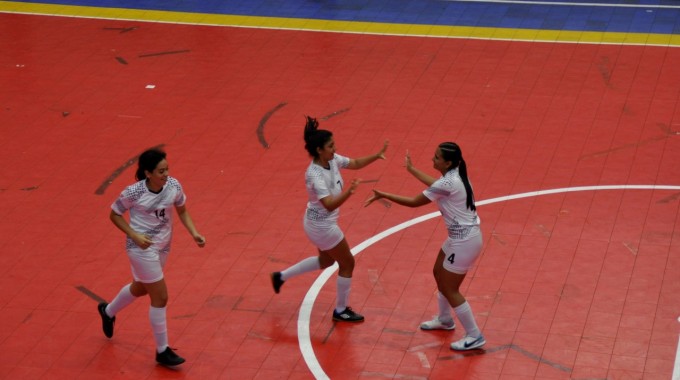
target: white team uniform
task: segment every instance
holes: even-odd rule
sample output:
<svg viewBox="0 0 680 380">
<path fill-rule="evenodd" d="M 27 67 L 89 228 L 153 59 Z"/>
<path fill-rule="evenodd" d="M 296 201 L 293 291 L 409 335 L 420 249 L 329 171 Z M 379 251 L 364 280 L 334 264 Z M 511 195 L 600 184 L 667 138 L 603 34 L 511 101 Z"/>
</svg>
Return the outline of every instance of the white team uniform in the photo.
<svg viewBox="0 0 680 380">
<path fill-rule="evenodd" d="M 131 265 L 133 277 L 138 281 L 144 283 L 152 283 L 163 279 L 163 267 L 170 249 L 172 233 L 172 217 L 174 208 L 182 206 L 186 203 L 186 197 L 179 182 L 174 178 L 168 176 L 168 181 L 159 193 L 153 193 L 147 188 L 145 180 L 139 181 L 125 188 L 111 207 L 116 214 L 122 215 L 129 210 L 130 214 L 130 226 L 134 231 L 149 236 L 153 242 L 147 249 L 143 249 L 136 245 L 129 236 L 126 240 L 126 249 Z"/>
<path fill-rule="evenodd" d="M 304 219 L 304 229 L 308 237 L 320 250 L 325 251 L 333 248 L 341 242 L 344 236 L 337 224 L 339 213 L 339 208 L 332 211 L 328 211 L 319 200 L 328 196 L 335 196 L 341 193 L 344 185 L 340 170 L 345 168 L 349 165 L 350 159 L 335 153 L 333 159 L 329 161 L 330 169 L 326 169 L 312 162 L 306 170 L 305 177 L 306 187 L 308 195 L 308 199 L 307 207 Z"/>
<path fill-rule="evenodd" d="M 422 193 L 430 200 L 436 202 L 446 224 L 449 236 L 442 246 L 445 255 L 444 268 L 452 273 L 464 274 L 468 271 L 481 252 L 482 246 L 482 236 L 480 228 L 480 220 L 476 212 L 467 208 L 466 201 L 468 197 L 457 167 L 449 171 Z"/>
</svg>

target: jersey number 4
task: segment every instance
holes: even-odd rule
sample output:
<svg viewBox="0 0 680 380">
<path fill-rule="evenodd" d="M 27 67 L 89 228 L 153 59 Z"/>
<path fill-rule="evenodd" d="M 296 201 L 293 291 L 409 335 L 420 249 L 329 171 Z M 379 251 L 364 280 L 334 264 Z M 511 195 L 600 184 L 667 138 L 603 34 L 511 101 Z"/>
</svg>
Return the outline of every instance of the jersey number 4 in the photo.
<svg viewBox="0 0 680 380">
<path fill-rule="evenodd" d="M 455 253 L 452 253 L 446 260 L 450 262 L 452 265 L 454 262 Z"/>
</svg>

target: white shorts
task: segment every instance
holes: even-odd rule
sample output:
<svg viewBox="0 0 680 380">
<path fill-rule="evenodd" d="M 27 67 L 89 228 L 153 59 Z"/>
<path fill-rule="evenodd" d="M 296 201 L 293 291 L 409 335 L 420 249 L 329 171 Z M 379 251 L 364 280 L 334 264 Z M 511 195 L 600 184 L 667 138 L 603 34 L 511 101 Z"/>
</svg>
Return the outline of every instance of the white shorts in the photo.
<svg viewBox="0 0 680 380">
<path fill-rule="evenodd" d="M 335 247 L 344 239 L 344 235 L 336 223 L 329 223 L 326 221 L 316 221 L 305 218 L 303 223 L 305 232 L 312 243 L 316 245 L 319 250 L 326 251 Z"/>
<path fill-rule="evenodd" d="M 450 238 L 447 239 L 442 246 L 442 250 L 445 255 L 443 266 L 447 271 L 458 274 L 466 274 L 467 272 L 472 266 L 481 252 L 483 243 L 482 235 L 481 232 L 473 236 L 469 237 L 465 240 L 454 240 Z"/>
<path fill-rule="evenodd" d="M 153 283 L 159 281 L 164 277 L 163 272 L 163 268 L 167 259 L 168 253 L 160 253 L 151 247 L 143 251 L 141 248 L 127 250 L 128 257 L 130 261 L 132 274 L 135 281 L 143 283 Z"/>
</svg>

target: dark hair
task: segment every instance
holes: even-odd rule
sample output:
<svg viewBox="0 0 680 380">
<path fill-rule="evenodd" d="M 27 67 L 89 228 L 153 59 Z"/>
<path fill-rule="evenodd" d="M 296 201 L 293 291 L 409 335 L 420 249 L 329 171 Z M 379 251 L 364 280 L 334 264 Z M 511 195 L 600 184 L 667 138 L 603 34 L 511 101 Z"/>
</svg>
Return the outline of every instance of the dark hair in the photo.
<svg viewBox="0 0 680 380">
<path fill-rule="evenodd" d="M 443 142 L 438 147 L 442 153 L 442 157 L 447 161 L 451 161 L 452 163 L 448 170 L 459 168 L 459 174 L 466 190 L 467 196 L 466 204 L 469 209 L 476 210 L 473 191 L 468 178 L 466 164 L 462 156 L 461 148 L 456 143 L 450 142 Z"/>
<path fill-rule="evenodd" d="M 166 153 L 161 150 L 156 148 L 152 148 L 145 151 L 139 156 L 138 164 L 138 168 L 136 172 L 136 179 L 140 181 L 146 179 L 145 171 L 153 172 L 159 163 L 166 158 Z"/>
<path fill-rule="evenodd" d="M 329 130 L 318 129 L 319 122 L 314 118 L 306 116 L 306 122 L 304 130 L 305 149 L 308 151 L 309 155 L 315 158 L 319 158 L 319 153 L 317 152 L 317 148 L 323 148 L 326 143 L 332 138 L 333 134 Z"/>
</svg>

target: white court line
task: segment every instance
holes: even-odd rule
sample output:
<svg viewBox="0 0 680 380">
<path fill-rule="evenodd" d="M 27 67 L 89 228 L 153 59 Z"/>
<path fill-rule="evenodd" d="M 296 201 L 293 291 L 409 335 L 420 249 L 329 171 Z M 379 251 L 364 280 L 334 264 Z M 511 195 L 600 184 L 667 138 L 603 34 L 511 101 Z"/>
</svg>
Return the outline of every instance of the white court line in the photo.
<svg viewBox="0 0 680 380">
<path fill-rule="evenodd" d="M 329 278 L 337 269 L 337 263 L 323 271 L 309 289 L 301 305 L 298 320 L 298 333 L 299 347 L 306 364 L 316 379 L 329 379 L 328 375 L 324 372 L 314 353 L 310 332 L 310 320 L 311 312 L 318 294 Z M 552 194 L 583 191 L 614 190 L 680 190 L 680 186 L 664 185 L 607 185 L 605 186 L 584 186 L 535 191 L 500 197 L 475 202 L 479 206 L 511 200 Z M 440 216 L 440 212 L 437 211 L 415 218 L 383 231 L 359 244 L 352 249 L 352 254 L 355 256 L 368 247 L 393 234 L 418 223 Z M 680 335 L 678 345 L 672 380 L 680 380 Z"/>
<path fill-rule="evenodd" d="M 680 380 L 680 335 L 679 333 L 678 341 L 678 345 L 676 351 L 676 356 L 674 365 L 674 369 L 672 377 L 672 380 Z M 680 317 L 678 317 L 678 322 L 680 322 Z"/>
<path fill-rule="evenodd" d="M 663 8 L 668 9 L 680 9 L 680 6 L 674 5 L 648 4 L 631 4 L 609 3 L 599 3 L 577 2 L 547 1 L 512 0 L 441 0 L 439 1 L 454 2 L 468 2 L 491 3 L 514 4 L 539 5 L 573 6 L 598 7 L 611 7 L 634 8 L 655 9 L 659 9 Z"/>
</svg>

